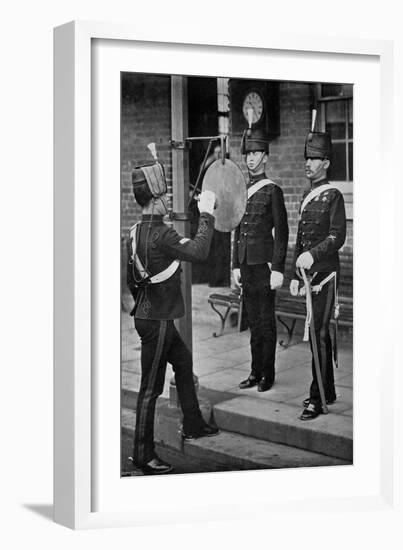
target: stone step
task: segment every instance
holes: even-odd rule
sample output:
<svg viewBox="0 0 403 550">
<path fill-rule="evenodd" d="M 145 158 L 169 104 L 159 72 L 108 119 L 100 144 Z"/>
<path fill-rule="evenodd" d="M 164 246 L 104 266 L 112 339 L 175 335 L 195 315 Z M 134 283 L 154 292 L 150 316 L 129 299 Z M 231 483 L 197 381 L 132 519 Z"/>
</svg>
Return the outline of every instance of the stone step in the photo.
<svg viewBox="0 0 403 550">
<path fill-rule="evenodd" d="M 349 463 L 341 459 L 277 443 L 261 440 L 234 432 L 222 431 L 216 436 L 181 443 L 181 451 L 184 456 L 211 464 L 221 464 L 225 470 L 266 469 L 318 466 L 343 465 Z M 122 428 L 125 434 L 133 435 L 135 420 L 135 412 L 128 409 L 123 409 L 122 418 Z M 158 429 L 155 436 L 158 442 Z M 157 425 L 162 419 L 158 418 Z M 175 448 L 180 448 L 175 444 Z"/>
<path fill-rule="evenodd" d="M 298 418 L 301 412 L 301 406 L 269 401 L 262 402 L 262 400 L 241 396 L 215 405 L 213 409 L 214 419 L 218 427 L 225 431 L 239 433 L 256 439 L 278 443 L 337 458 L 351 463 L 353 459 L 353 438 L 351 417 L 343 414 L 332 414 L 330 405 L 328 415 L 323 414 L 311 421 L 302 421 Z"/>
</svg>

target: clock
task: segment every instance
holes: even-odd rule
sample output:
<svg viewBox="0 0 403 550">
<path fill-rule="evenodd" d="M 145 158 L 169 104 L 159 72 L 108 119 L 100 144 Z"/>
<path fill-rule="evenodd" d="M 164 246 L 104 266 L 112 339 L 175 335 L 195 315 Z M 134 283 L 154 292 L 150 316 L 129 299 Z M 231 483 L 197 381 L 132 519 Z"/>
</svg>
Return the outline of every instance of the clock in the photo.
<svg viewBox="0 0 403 550">
<path fill-rule="evenodd" d="M 279 81 L 269 81 L 242 79 L 229 79 L 231 132 L 235 135 L 242 135 L 244 131 L 248 128 L 248 110 L 252 109 L 252 128 L 261 128 L 266 132 L 270 140 L 275 139 L 280 133 L 280 118 L 279 85 Z"/>
<path fill-rule="evenodd" d="M 262 118 L 264 113 L 264 103 L 263 98 L 258 91 L 250 91 L 245 95 L 242 106 L 242 112 L 245 119 L 249 124 L 249 114 L 248 112 L 251 108 L 253 112 L 252 117 L 252 126 L 259 122 Z"/>
</svg>

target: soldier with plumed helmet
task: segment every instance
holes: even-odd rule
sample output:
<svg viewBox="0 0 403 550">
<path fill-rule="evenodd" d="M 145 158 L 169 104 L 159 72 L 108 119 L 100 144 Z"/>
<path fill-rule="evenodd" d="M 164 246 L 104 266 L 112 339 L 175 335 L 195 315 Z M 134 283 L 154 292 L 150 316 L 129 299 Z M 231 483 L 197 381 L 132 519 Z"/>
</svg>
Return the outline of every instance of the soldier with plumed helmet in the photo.
<svg viewBox="0 0 403 550">
<path fill-rule="evenodd" d="M 258 391 L 263 392 L 271 388 L 275 380 L 275 356 L 277 335 L 275 313 L 275 291 L 282 286 L 288 239 L 288 222 L 282 189 L 275 183 L 267 178 L 266 170 L 269 153 L 268 137 L 262 129 L 251 129 L 245 132 L 242 141 L 241 151 L 245 158 L 248 172 L 246 212 L 235 232 L 233 252 L 233 271 L 235 283 L 242 286 L 244 302 L 251 334 L 250 338 L 251 354 L 251 371 L 247 379 L 242 381 L 238 387 L 245 389 L 257 386 Z"/>
<path fill-rule="evenodd" d="M 342 193 L 328 182 L 327 173 L 330 165 L 332 144 L 329 133 L 310 131 L 307 136 L 305 144 L 305 172 L 310 184 L 303 196 L 299 212 L 299 220 L 292 271 L 292 280 L 290 286 L 290 293 L 295 296 L 299 293 L 300 274 L 298 270 L 303 269 L 309 274 L 312 291 L 312 314 L 319 366 L 322 380 L 318 381 L 315 365 L 315 352 L 310 335 L 311 348 L 313 353 L 312 364 L 312 380 L 309 397 L 304 400 L 301 420 L 312 420 L 323 412 L 319 384 L 323 383 L 324 397 L 327 404 L 332 404 L 336 399 L 334 378 L 332 345 L 330 333 L 330 322 L 333 310 L 337 301 L 337 288 L 340 268 L 339 257 L 339 249 L 344 245 L 346 234 L 346 219 L 344 201 Z"/>
<path fill-rule="evenodd" d="M 137 405 L 133 463 L 146 474 L 162 474 L 171 471 L 172 467 L 157 456 L 154 447 L 154 420 L 156 401 L 163 391 L 167 361 L 173 366 L 178 397 L 183 413 L 182 436 L 187 439 L 217 435 L 218 429 L 206 423 L 201 414 L 194 384 L 192 365 L 192 355 L 182 339 L 174 324 L 174 320 L 184 316 L 184 303 L 181 290 L 180 261 L 201 261 L 207 258 L 214 229 L 214 216 L 215 194 L 211 191 L 202 191 L 198 204 L 200 219 L 197 233 L 193 239 L 184 238 L 162 219 L 168 213 L 165 176 L 163 166 L 158 161 L 155 151 L 155 163 L 137 167 L 132 172 L 133 195 L 142 209 L 142 220 L 131 228 L 128 244 L 127 282 L 135 302 L 132 312 L 136 329 L 141 339 L 141 379 Z"/>
</svg>

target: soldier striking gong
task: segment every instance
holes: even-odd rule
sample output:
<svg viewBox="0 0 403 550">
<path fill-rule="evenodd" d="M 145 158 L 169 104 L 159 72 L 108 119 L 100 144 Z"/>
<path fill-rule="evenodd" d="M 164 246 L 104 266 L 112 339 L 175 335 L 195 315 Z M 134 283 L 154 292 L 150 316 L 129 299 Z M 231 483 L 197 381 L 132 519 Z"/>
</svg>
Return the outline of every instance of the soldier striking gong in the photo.
<svg viewBox="0 0 403 550">
<path fill-rule="evenodd" d="M 214 229 L 214 216 L 215 194 L 211 191 L 201 192 L 199 204 L 200 218 L 197 234 L 193 240 L 181 237 L 173 228 L 163 222 L 163 216 L 167 214 L 166 181 L 162 165 L 157 161 L 152 165 L 137 167 L 132 174 L 133 192 L 136 200 L 142 208 L 142 220 L 131 228 L 128 244 L 128 258 L 127 281 L 135 302 L 132 313 L 136 329 L 141 339 L 141 380 L 136 412 L 136 421 L 133 463 L 147 474 L 158 474 L 170 472 L 173 468 L 157 456 L 154 449 L 154 420 L 156 401 L 163 390 L 167 361 L 173 366 L 178 395 L 183 414 L 183 438 L 188 439 L 217 435 L 218 430 L 204 421 L 200 410 L 194 385 L 191 354 L 174 325 L 174 319 L 184 316 L 184 304 L 181 291 L 180 272 L 180 260 L 199 261 L 207 258 Z"/>
</svg>

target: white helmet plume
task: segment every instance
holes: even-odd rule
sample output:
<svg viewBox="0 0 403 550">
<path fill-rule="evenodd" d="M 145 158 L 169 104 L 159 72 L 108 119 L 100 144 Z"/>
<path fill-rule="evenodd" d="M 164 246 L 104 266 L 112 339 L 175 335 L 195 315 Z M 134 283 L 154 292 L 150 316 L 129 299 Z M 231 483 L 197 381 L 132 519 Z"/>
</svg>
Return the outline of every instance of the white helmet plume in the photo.
<svg viewBox="0 0 403 550">
<path fill-rule="evenodd" d="M 154 142 L 150 143 L 147 146 L 151 153 L 155 161 L 159 160 L 158 159 L 157 155 L 156 146 Z"/>
</svg>

